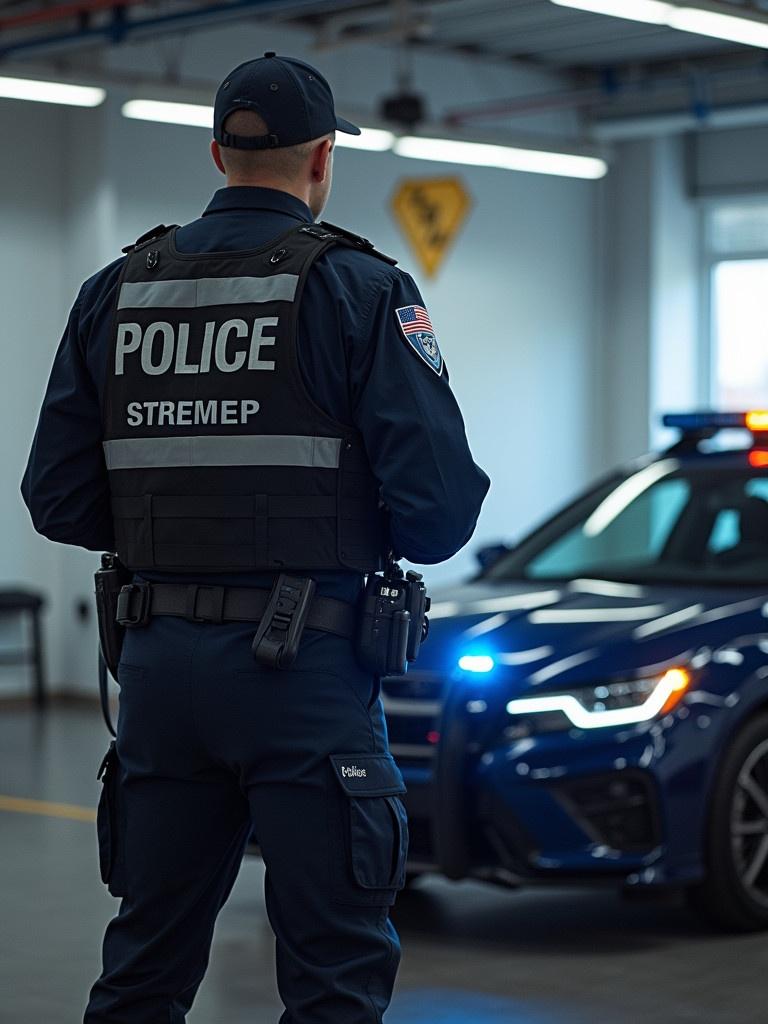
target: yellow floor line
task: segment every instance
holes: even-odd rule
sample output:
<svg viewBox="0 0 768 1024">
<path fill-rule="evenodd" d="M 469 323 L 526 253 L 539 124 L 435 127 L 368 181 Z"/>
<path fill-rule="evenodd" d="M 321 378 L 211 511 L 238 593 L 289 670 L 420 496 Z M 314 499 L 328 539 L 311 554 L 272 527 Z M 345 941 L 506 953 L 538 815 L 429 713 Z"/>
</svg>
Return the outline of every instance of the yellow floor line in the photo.
<svg viewBox="0 0 768 1024">
<path fill-rule="evenodd" d="M 76 805 L 19 798 L 0 795 L 0 811 L 20 813 L 88 822 L 95 822 L 97 813 L 93 809 Z"/>
</svg>

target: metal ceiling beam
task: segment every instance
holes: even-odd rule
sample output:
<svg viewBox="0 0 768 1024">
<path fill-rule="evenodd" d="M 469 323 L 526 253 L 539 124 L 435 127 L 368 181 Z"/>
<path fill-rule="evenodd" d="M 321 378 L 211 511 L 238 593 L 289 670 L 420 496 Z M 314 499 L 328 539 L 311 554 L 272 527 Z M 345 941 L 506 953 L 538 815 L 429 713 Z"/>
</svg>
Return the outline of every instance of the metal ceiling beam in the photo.
<svg viewBox="0 0 768 1024">
<path fill-rule="evenodd" d="M 74 31 L 10 41 L 0 45 L 0 59 L 22 55 L 26 57 L 101 43 L 116 44 L 131 38 L 187 30 L 201 29 L 217 23 L 245 17 L 251 10 L 263 12 L 290 11 L 294 13 L 320 6 L 317 0 L 229 0 L 183 11 L 146 18 L 130 19 L 118 0 L 110 6 L 115 15 L 105 24 L 85 25 Z M 333 7 L 345 6 L 345 0 L 333 0 Z M 347 0 L 350 4 L 356 0 Z"/>
</svg>

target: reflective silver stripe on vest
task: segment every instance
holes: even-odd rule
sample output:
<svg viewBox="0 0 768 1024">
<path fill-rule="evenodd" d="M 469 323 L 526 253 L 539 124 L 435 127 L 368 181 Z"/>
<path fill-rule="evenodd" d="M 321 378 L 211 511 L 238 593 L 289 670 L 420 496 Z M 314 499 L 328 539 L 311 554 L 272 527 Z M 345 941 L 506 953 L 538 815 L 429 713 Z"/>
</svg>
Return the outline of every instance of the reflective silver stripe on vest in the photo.
<svg viewBox="0 0 768 1024">
<path fill-rule="evenodd" d="M 103 442 L 107 470 L 170 467 L 235 466 L 293 466 L 334 469 L 339 467 L 340 438 L 282 435 L 207 435 L 170 437 L 117 439 Z"/>
<path fill-rule="evenodd" d="M 231 305 L 277 301 L 293 301 L 299 278 L 292 274 L 277 274 L 266 277 L 203 278 L 199 279 L 124 283 L 121 287 L 117 309 L 138 308 L 195 308 L 220 305 Z"/>
</svg>

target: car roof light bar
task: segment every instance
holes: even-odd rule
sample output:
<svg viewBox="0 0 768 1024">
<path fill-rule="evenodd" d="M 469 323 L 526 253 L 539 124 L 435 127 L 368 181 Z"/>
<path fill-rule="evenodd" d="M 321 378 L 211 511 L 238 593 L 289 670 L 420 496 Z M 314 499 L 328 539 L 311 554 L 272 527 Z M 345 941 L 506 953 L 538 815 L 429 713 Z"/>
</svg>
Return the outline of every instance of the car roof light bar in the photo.
<svg viewBox="0 0 768 1024">
<path fill-rule="evenodd" d="M 674 449 L 695 447 L 698 442 L 712 437 L 721 430 L 730 429 L 748 429 L 755 440 L 764 443 L 768 438 L 768 410 L 752 410 L 744 412 L 724 412 L 716 411 L 666 414 L 662 418 L 663 426 L 671 428 L 678 428 L 683 436 Z"/>
<path fill-rule="evenodd" d="M 677 428 L 685 432 L 694 431 L 746 428 L 746 413 L 706 412 L 695 412 L 693 413 L 677 413 L 664 415 L 662 419 L 664 427 Z"/>
</svg>

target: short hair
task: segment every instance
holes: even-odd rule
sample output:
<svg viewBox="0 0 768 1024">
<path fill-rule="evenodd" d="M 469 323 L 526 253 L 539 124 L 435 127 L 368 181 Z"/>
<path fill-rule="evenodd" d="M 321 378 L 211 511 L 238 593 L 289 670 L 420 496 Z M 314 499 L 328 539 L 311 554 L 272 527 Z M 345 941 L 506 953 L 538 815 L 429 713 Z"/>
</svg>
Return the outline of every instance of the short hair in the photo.
<svg viewBox="0 0 768 1024">
<path fill-rule="evenodd" d="M 228 174 L 257 177 L 261 175 L 266 175 L 291 180 L 298 176 L 315 145 L 322 139 L 334 139 L 335 132 L 317 139 L 291 146 L 256 150 L 242 149 L 222 145 L 220 149 L 222 162 Z M 229 114 L 224 122 L 223 128 L 226 133 L 247 137 L 263 137 L 269 133 L 265 120 L 256 112 L 249 109 L 238 109 Z"/>
</svg>

